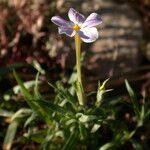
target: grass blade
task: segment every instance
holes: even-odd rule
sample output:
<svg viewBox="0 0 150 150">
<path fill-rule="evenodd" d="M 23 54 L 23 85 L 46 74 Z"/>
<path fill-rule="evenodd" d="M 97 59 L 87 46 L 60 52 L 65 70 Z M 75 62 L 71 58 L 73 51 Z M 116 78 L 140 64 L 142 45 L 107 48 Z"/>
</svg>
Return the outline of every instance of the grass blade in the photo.
<svg viewBox="0 0 150 150">
<path fill-rule="evenodd" d="M 32 109 L 33 110 L 37 113 L 38 113 L 39 117 L 40 115 L 42 119 L 43 117 L 47 122 L 46 118 L 46 114 L 45 113 L 37 103 L 35 103 L 34 98 L 29 92 L 27 88 L 24 86 L 23 82 L 19 77 L 15 71 L 13 69 L 13 73 L 17 81 L 17 82 L 19 85 L 23 94 L 25 97 L 28 104 Z"/>
<path fill-rule="evenodd" d="M 6 150 L 10 150 L 14 139 L 16 134 L 18 123 L 17 121 L 15 121 L 11 122 L 11 123 L 8 127 L 4 141 L 3 145 L 3 149 Z"/>
<path fill-rule="evenodd" d="M 37 103 L 46 111 L 46 110 L 50 112 L 56 112 L 61 114 L 65 114 L 69 112 L 68 111 L 62 107 L 61 107 L 58 105 L 57 105 L 45 100 L 35 100 L 37 101 L 33 101 Z"/>
<path fill-rule="evenodd" d="M 63 148 L 63 150 L 73 150 L 74 146 L 75 145 L 78 138 L 78 133 L 75 129 L 70 135 L 70 136 L 67 141 Z"/>
<path fill-rule="evenodd" d="M 125 80 L 126 87 L 130 97 L 131 101 L 133 105 L 134 111 L 137 117 L 139 118 L 140 116 L 139 105 L 138 105 L 136 96 L 133 90 L 129 84 L 127 80 Z"/>
<path fill-rule="evenodd" d="M 20 85 L 21 89 L 22 92 L 27 99 L 32 99 L 32 96 L 24 85 L 23 83 L 15 71 L 14 69 L 13 72 L 13 73 L 18 84 Z"/>
</svg>

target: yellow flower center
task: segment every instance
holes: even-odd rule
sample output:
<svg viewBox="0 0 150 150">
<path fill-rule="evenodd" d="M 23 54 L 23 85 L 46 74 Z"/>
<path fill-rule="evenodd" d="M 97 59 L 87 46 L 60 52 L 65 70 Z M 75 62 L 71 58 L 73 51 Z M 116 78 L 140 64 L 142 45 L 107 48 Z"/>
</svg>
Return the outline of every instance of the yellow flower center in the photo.
<svg viewBox="0 0 150 150">
<path fill-rule="evenodd" d="M 74 25 L 73 26 L 73 30 L 77 30 L 75 31 L 80 30 L 80 26 L 76 24 Z"/>
</svg>

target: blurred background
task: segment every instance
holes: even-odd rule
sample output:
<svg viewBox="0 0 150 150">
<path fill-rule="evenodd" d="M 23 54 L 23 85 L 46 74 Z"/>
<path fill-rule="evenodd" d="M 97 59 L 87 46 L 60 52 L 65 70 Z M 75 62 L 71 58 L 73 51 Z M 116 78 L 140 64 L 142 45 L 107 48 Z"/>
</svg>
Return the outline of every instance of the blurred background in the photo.
<svg viewBox="0 0 150 150">
<path fill-rule="evenodd" d="M 63 35 L 59 35 L 56 26 L 51 21 L 51 17 L 58 14 L 68 20 L 67 13 L 71 6 L 83 14 L 87 17 L 90 13 L 95 12 L 99 14 L 102 18 L 103 22 L 98 28 L 99 34 L 99 38 L 96 42 L 89 44 L 82 43 L 82 50 L 84 58 L 83 61 L 83 67 L 84 85 L 87 92 L 97 88 L 97 80 L 104 80 L 110 77 L 109 86 L 115 89 L 116 94 L 124 94 L 124 79 L 128 79 L 133 84 L 135 89 L 148 97 L 150 96 L 149 92 L 150 82 L 150 48 L 150 0 L 0 0 L 0 97 L 5 101 L 1 101 L 1 107 L 5 107 L 12 110 L 12 104 L 15 104 L 17 97 L 6 97 L 11 95 L 5 95 L 16 83 L 12 74 L 12 68 L 15 68 L 20 74 L 21 78 L 25 81 L 34 80 L 37 70 L 40 70 L 41 74 L 40 79 L 47 84 L 47 81 L 54 82 L 58 80 L 62 80 L 65 83 L 74 70 L 75 62 L 74 39 Z M 49 92 L 48 88 L 44 86 L 41 92 Z M 5 131 L 5 130 L 0 135 L 0 139 Z M 12 99 L 11 104 L 7 102 Z M 4 127 L 4 124 L 0 125 L 0 126 Z"/>
<path fill-rule="evenodd" d="M 61 73 L 66 73 L 66 77 L 71 72 L 73 67 L 75 64 L 74 41 L 66 36 L 57 34 L 57 28 L 50 20 L 52 16 L 59 15 L 67 19 L 67 12 L 70 7 L 73 7 L 86 16 L 87 16 L 92 12 L 96 12 L 102 16 L 103 24 L 98 27 L 100 38 L 95 42 L 91 44 L 83 44 L 82 50 L 85 54 L 84 57 L 83 68 L 84 74 L 88 80 L 86 80 L 87 90 L 98 80 L 104 79 L 110 77 L 115 80 L 111 83 L 117 86 L 123 82 L 124 82 L 124 78 L 130 78 L 130 80 L 141 81 L 149 78 L 148 69 L 149 71 L 150 49 L 150 42 L 149 44 L 150 36 L 150 13 L 149 9 L 150 5 L 150 0 L 92 0 L 94 1 L 86 0 L 12 0 L 0 0 L 0 67 L 7 67 L 10 65 L 19 63 L 28 64 L 32 64 L 35 59 L 49 74 L 50 79 L 53 76 L 57 78 Z M 23 69 L 22 72 L 28 72 L 25 78 L 32 76 L 32 71 L 27 69 Z"/>
</svg>

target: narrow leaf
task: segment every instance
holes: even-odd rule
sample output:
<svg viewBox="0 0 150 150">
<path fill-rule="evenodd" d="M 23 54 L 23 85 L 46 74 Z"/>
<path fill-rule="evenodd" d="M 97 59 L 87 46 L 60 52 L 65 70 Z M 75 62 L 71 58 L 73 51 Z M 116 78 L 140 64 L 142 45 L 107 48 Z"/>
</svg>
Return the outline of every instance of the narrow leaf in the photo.
<svg viewBox="0 0 150 150">
<path fill-rule="evenodd" d="M 13 73 L 17 81 L 21 88 L 21 90 L 24 95 L 27 99 L 32 99 L 32 96 L 26 88 L 21 80 L 15 71 L 14 69 L 13 72 Z"/>
<path fill-rule="evenodd" d="M 20 118 L 30 115 L 32 112 L 32 110 L 27 108 L 23 108 L 19 109 L 16 113 L 15 112 L 11 118 L 12 121 L 18 118 Z"/>
<path fill-rule="evenodd" d="M 138 118 L 140 117 L 139 105 L 138 105 L 136 96 L 135 95 L 133 90 L 129 84 L 127 80 L 125 80 L 126 87 L 128 92 L 131 99 L 131 103 L 132 102 L 135 113 Z"/>
<path fill-rule="evenodd" d="M 46 119 L 46 115 L 44 111 L 43 111 L 39 105 L 36 104 L 38 103 L 34 103 L 34 101 L 33 97 L 29 92 L 28 90 L 24 85 L 22 81 L 19 77 L 15 71 L 14 69 L 13 72 L 13 73 L 17 81 L 20 86 L 22 92 L 25 97 L 28 104 L 37 114 L 38 112 L 39 117 L 40 115 L 41 117 Z"/>
<path fill-rule="evenodd" d="M 3 145 L 3 149 L 6 150 L 10 150 L 14 139 L 15 137 L 18 124 L 18 122 L 17 121 L 13 121 L 8 127 L 4 141 Z"/>
<path fill-rule="evenodd" d="M 69 91 L 65 89 L 61 89 L 56 87 L 50 83 L 48 83 L 53 89 L 57 91 L 57 93 L 61 95 L 63 98 L 67 100 L 67 102 L 71 104 L 74 109 L 75 107 L 76 99 L 74 97 Z M 60 87 L 60 86 L 59 85 L 59 87 Z"/>
<path fill-rule="evenodd" d="M 36 99 L 41 97 L 41 94 L 39 92 L 39 86 L 38 86 L 40 82 L 38 81 L 39 77 L 39 73 L 40 75 L 39 71 L 36 76 L 34 90 L 34 96 Z"/>
<path fill-rule="evenodd" d="M 44 130 L 37 131 L 35 132 L 31 130 L 32 131 L 28 131 L 30 132 L 26 134 L 25 137 L 26 137 L 32 140 L 33 141 L 37 142 L 38 143 L 42 143 L 44 141 L 47 134 L 47 129 L 42 129 Z"/>
<path fill-rule="evenodd" d="M 56 112 L 62 114 L 66 114 L 68 111 L 62 107 L 61 107 L 58 105 L 57 105 L 45 100 L 37 100 L 33 102 L 38 103 L 46 112 L 46 110 L 52 112 Z"/>
<path fill-rule="evenodd" d="M 78 138 L 78 131 L 74 130 L 70 135 L 70 136 L 67 141 L 62 150 L 73 150 L 74 147 Z"/>
<path fill-rule="evenodd" d="M 107 143 L 103 145 L 103 146 L 98 149 L 100 150 L 111 150 L 111 148 L 115 145 L 114 142 L 109 142 L 111 143 Z"/>
<path fill-rule="evenodd" d="M 24 124 L 24 127 L 27 127 L 30 123 L 31 125 L 31 122 L 35 120 L 37 116 L 37 115 L 34 111 L 29 118 L 28 117 Z"/>
</svg>

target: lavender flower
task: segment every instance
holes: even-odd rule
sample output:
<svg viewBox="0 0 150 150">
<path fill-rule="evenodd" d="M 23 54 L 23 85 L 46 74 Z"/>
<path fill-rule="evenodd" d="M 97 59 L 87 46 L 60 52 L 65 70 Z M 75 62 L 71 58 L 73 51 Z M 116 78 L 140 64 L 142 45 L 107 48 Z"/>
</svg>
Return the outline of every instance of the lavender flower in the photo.
<svg viewBox="0 0 150 150">
<path fill-rule="evenodd" d="M 51 18 L 51 20 L 54 24 L 58 25 L 58 30 L 59 34 L 65 34 L 71 37 L 72 37 L 76 34 L 78 34 L 83 41 L 87 43 L 89 43 L 94 42 L 97 38 L 98 40 L 98 32 L 96 28 L 94 27 L 102 23 L 102 21 L 100 17 L 97 13 L 92 13 L 86 18 L 81 14 L 72 8 L 71 7 L 68 13 L 68 16 L 70 20 L 71 21 L 67 21 L 62 18 L 58 16 L 55 16 Z"/>
</svg>

